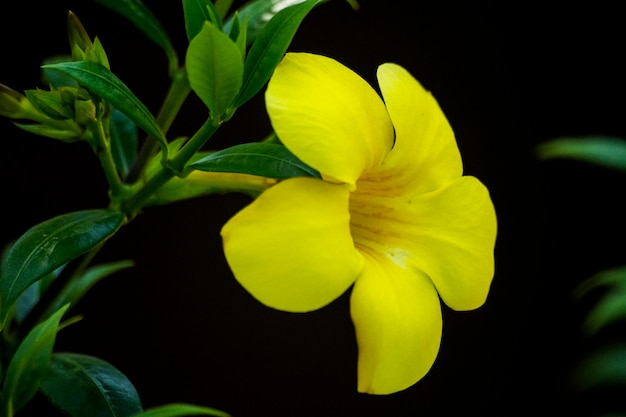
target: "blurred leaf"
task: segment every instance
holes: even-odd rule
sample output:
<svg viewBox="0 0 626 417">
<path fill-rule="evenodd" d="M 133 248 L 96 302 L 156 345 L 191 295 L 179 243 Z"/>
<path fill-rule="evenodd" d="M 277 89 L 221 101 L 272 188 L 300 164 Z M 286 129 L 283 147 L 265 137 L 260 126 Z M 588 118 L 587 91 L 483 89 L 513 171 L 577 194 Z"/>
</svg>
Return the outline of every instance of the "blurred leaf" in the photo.
<svg viewBox="0 0 626 417">
<path fill-rule="evenodd" d="M 215 0 L 214 3 L 214 8 L 217 14 L 220 18 L 222 20 L 224 19 L 233 3 L 233 0 Z"/>
<path fill-rule="evenodd" d="M 129 268 L 135 264 L 132 261 L 126 260 L 106 264 L 94 266 L 86 270 L 84 274 L 80 278 L 72 280 L 72 281 L 59 296 L 54 305 L 52 305 L 52 309 L 55 310 L 61 305 L 69 303 L 74 307 L 82 297 L 97 283 L 104 278 L 122 269 Z"/>
<path fill-rule="evenodd" d="M 107 210 L 86 210 L 62 215 L 50 219 L 31 228 L 13 244 L 0 267 L 0 330 L 4 325 L 7 315 L 17 298 L 33 283 L 62 265 L 96 247 L 115 233 L 123 222 L 124 218 L 123 214 Z"/>
<path fill-rule="evenodd" d="M 233 104 L 235 108 L 242 105 L 259 92 L 272 75 L 276 67 L 283 57 L 301 23 L 308 13 L 318 4 L 320 0 L 310 0 L 284 8 L 274 15 L 257 37 L 250 50 L 245 61 L 243 80 L 243 84 L 239 93 Z"/>
<path fill-rule="evenodd" d="M 572 385 L 580 391 L 600 386 L 615 385 L 626 386 L 626 345 L 615 345 L 604 347 L 594 352 L 582 360 L 574 370 L 572 377 Z"/>
<path fill-rule="evenodd" d="M 178 57 L 173 45 L 161 24 L 151 11 L 139 0 L 95 0 L 100 4 L 118 13 L 126 18 L 131 22 L 158 46 L 163 49 L 168 60 L 170 76 L 173 76 L 178 69 Z"/>
<path fill-rule="evenodd" d="M 137 154 L 138 135 L 136 126 L 134 122 L 120 111 L 114 108 L 111 117 L 110 123 L 111 151 L 115 164 L 121 176 L 124 177 L 128 174 L 136 158 Z"/>
<path fill-rule="evenodd" d="M 585 137 L 566 137 L 554 139 L 542 144 L 537 147 L 537 152 L 540 159 L 552 159 L 559 158 L 572 159 L 594 164 L 609 168 L 623 171 L 626 170 L 626 140 L 617 137 L 597 136 L 589 136 Z"/>
<path fill-rule="evenodd" d="M 185 404 L 171 404 L 169 405 L 161 406 L 146 410 L 137 414 L 132 415 L 132 417 L 174 417 L 193 416 L 204 415 L 220 417 L 230 417 L 230 415 L 224 412 L 211 408 Z"/>
<path fill-rule="evenodd" d="M 586 333 L 590 335 L 595 334 L 607 326 L 618 321 L 626 319 L 626 267 L 619 267 L 597 273 L 582 282 L 574 291 L 574 297 L 579 300 L 594 290 L 604 287 L 606 287 L 606 290 L 588 313 L 583 322 L 583 328 Z"/>
<path fill-rule="evenodd" d="M 49 318 L 32 329 L 20 345 L 11 359 L 5 377 L 1 395 L 2 407 L 2 415 L 11 416 L 25 405 L 34 395 L 38 389 L 42 378 L 48 366 L 55 341 L 61 318 L 69 306 L 67 305 L 57 311 Z"/>
<path fill-rule="evenodd" d="M 201 32 L 196 35 L 190 43 L 187 53 L 186 63 L 189 82 L 193 90 L 208 108 L 214 121 L 220 121 L 227 120 L 231 103 L 239 91 L 242 83 L 243 67 L 243 58 L 236 44 L 226 35 L 209 22 L 205 22 Z"/>
<path fill-rule="evenodd" d="M 69 353 L 56 353 L 52 355 L 48 369 L 41 382 L 41 389 L 45 396 L 59 409 L 71 417 L 121 417 L 130 416 L 142 411 L 141 401 L 134 386 L 122 372 L 104 360 L 88 355 Z"/>
<path fill-rule="evenodd" d="M 61 72 L 77 80 L 80 84 L 108 102 L 129 118 L 138 126 L 144 130 L 161 144 L 162 149 L 166 149 L 166 139 L 154 117 L 142 102 L 110 71 L 101 65 L 85 61 L 79 62 L 70 62 L 44 65 L 45 68 Z"/>
<path fill-rule="evenodd" d="M 300 176 L 320 177 L 319 173 L 302 162 L 296 157 L 283 145 L 268 143 L 248 143 L 231 147 L 211 154 L 189 165 L 189 167 L 197 170 L 213 172 L 228 172 L 248 174 L 271 178 L 282 179 Z"/>
</svg>

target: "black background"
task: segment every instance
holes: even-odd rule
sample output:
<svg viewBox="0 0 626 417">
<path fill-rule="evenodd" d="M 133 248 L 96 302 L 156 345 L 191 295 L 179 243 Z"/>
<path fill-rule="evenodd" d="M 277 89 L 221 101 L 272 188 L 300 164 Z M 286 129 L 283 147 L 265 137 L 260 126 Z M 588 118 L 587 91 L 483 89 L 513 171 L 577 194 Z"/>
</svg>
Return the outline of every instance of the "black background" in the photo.
<svg viewBox="0 0 626 417">
<path fill-rule="evenodd" d="M 356 393 L 356 347 L 349 311 L 349 294 L 313 314 L 288 314 L 263 307 L 239 286 L 227 269 L 222 253 L 219 228 L 250 199 L 241 195 L 212 196 L 148 210 L 112 238 L 96 260 L 134 259 L 136 266 L 101 281 L 76 307 L 85 320 L 60 332 L 56 349 L 91 354 L 111 362 L 133 381 L 146 408 L 173 402 L 186 402 L 223 409 L 236 417 L 269 416 L 499 416 L 557 412 L 561 415 L 588 415 L 607 406 L 589 393 L 575 391 L 569 383 L 569 373 L 594 344 L 580 336 L 580 321 L 586 308 L 572 302 L 572 288 L 595 271 L 626 263 L 620 239 L 624 234 L 623 174 L 571 161 L 537 161 L 534 146 L 557 136 L 601 134 L 626 137 L 624 106 L 623 22 L 617 8 L 595 2 L 592 8 L 568 4 L 566 9 L 549 2 L 404 2 L 364 0 L 356 13 L 342 0 L 334 0 L 316 8 L 306 17 L 289 50 L 320 53 L 337 59 L 374 84 L 377 65 L 393 61 L 405 67 L 435 95 L 454 128 L 468 174 L 477 176 L 489 187 L 499 218 L 495 276 L 488 302 L 477 311 L 460 313 L 444 308 L 444 333 L 440 354 L 429 375 L 408 390 L 390 396 L 370 396 Z M 30 2 L 5 2 L 0 9 L 0 81 L 19 91 L 40 86 L 38 68 L 43 58 L 68 52 L 65 21 L 68 9 L 76 13 L 91 36 L 98 35 L 108 54 L 112 70 L 155 112 L 167 88 L 166 57 L 124 19 L 89 0 Z M 65 212 L 106 206 L 106 186 L 96 160 L 87 145 L 64 143 L 23 133 L 3 118 L 0 122 L 0 193 L 2 205 L 0 244 L 6 244 L 37 223 Z M 212 140 L 213 149 L 263 138 L 270 130 L 261 95 L 243 106 Z M 186 43 L 180 1 L 146 1 L 173 38 L 180 52 Z M 190 98 L 172 129 L 172 135 L 190 135 L 201 125 L 207 113 L 194 96 Z M 39 397 L 22 415 L 51 415 Z"/>
</svg>

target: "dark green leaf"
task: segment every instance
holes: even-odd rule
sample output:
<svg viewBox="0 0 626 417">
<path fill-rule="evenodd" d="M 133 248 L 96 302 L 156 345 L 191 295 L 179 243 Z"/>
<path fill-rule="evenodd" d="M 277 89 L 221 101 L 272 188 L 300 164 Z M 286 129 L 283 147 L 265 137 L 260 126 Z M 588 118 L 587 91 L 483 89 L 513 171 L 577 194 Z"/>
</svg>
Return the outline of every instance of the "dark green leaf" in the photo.
<svg viewBox="0 0 626 417">
<path fill-rule="evenodd" d="M 192 89 L 210 110 L 212 119 L 219 122 L 228 112 L 231 103 L 238 93 L 242 83 L 243 69 L 243 58 L 238 47 L 227 35 L 220 31 L 211 23 L 205 22 L 203 28 L 191 41 L 187 53 L 187 59 L 186 63 L 189 82 Z"/>
<path fill-rule="evenodd" d="M 297 158 L 283 145 L 268 143 L 248 143 L 234 146 L 214 153 L 203 158 L 190 165 L 191 168 L 203 171 L 243 173 L 271 178 L 282 179 L 300 176 L 320 177 L 319 173 L 302 162 Z"/>
<path fill-rule="evenodd" d="M 111 137 L 111 151 L 115 163 L 121 176 L 124 177 L 128 174 L 136 158 L 137 154 L 138 135 L 135 123 L 129 118 L 117 109 L 113 109 L 111 117 L 110 133 Z"/>
<path fill-rule="evenodd" d="M 141 401 L 135 388 L 125 375 L 116 368 L 104 360 L 88 355 L 68 353 L 56 353 L 52 355 L 48 369 L 41 382 L 41 389 L 45 396 L 59 409 L 63 411 L 70 417 L 96 416 L 101 417 L 124 417 L 133 415 L 142 411 Z"/>
<path fill-rule="evenodd" d="M 185 22 L 185 26 L 188 40 L 191 41 L 202 29 L 205 22 L 209 22 L 216 26 L 221 32 L 222 28 L 221 20 L 218 16 L 210 0 L 183 0 L 183 7 Z"/>
<path fill-rule="evenodd" d="M 178 57 L 173 45 L 161 24 L 151 11 L 139 0 L 96 0 L 97 2 L 127 18 L 131 22 L 151 40 L 157 45 L 163 49 L 166 54 L 169 65 L 169 72 L 171 76 L 178 70 Z"/>
<path fill-rule="evenodd" d="M 92 267 L 86 270 L 84 274 L 78 279 L 73 280 L 58 297 L 56 301 L 52 306 L 53 311 L 61 305 L 69 303 L 73 306 L 77 304 L 80 299 L 97 283 L 102 279 L 122 269 L 128 268 L 134 265 L 132 261 L 126 260 Z"/>
<path fill-rule="evenodd" d="M 626 346 L 622 345 L 607 346 L 594 352 L 582 360 L 579 365 L 575 368 L 572 379 L 573 386 L 580 390 L 584 390 L 600 386 L 626 387 Z"/>
<path fill-rule="evenodd" d="M 121 225 L 124 219 L 123 214 L 107 210 L 86 210 L 58 216 L 33 227 L 20 237 L 10 249 L 0 268 L 0 328 L 4 325 L 7 315 L 14 303 L 21 293 L 33 283 L 62 265 L 96 247 L 115 233 Z"/>
<path fill-rule="evenodd" d="M 131 92 L 129 88 L 110 71 L 103 66 L 95 63 L 84 61 L 78 62 L 70 62 L 44 65 L 45 68 L 61 72 L 75 79 L 83 86 L 95 94 L 107 101 L 133 121 L 138 126 L 144 130 L 161 144 L 162 148 L 166 148 L 166 139 L 154 117 L 142 102 Z"/>
<path fill-rule="evenodd" d="M 3 386 L 1 399 L 2 403 L 1 415 L 11 416 L 28 402 L 34 395 L 39 387 L 42 378 L 48 366 L 54 345 L 61 318 L 69 306 L 66 305 L 55 313 L 48 319 L 32 329 L 17 349 L 9 364 Z"/>
<path fill-rule="evenodd" d="M 157 407 L 138 413 L 131 417 L 172 417 L 195 416 L 204 415 L 220 417 L 230 417 L 230 415 L 224 412 L 211 408 L 187 404 L 171 404 Z"/>
<path fill-rule="evenodd" d="M 308 13 L 318 4 L 320 0 L 309 0 L 283 9 L 270 20 L 256 39 L 249 52 L 245 61 L 243 83 L 241 90 L 233 104 L 234 109 L 239 107 L 259 92 L 272 75 L 276 67 L 283 57 L 301 23 Z"/>
<path fill-rule="evenodd" d="M 626 140 L 617 137 L 595 136 L 589 136 L 585 137 L 568 137 L 558 138 L 539 145 L 537 149 L 538 155 L 541 159 L 550 159 L 559 158 L 572 159 L 594 164 L 617 170 L 626 171 Z"/>
<path fill-rule="evenodd" d="M 65 266 L 64 265 L 30 285 L 18 298 L 14 304 L 15 308 L 15 318 L 18 323 L 22 322 L 22 321 L 39 301 L 50 285 L 58 276 Z M 57 311 L 64 303 L 58 303 L 52 310 Z"/>
<path fill-rule="evenodd" d="M 241 20 L 248 18 L 248 42 L 252 43 L 273 17 L 279 12 L 289 6 L 305 2 L 306 0 L 252 0 L 243 5 L 237 12 Z M 235 17 L 234 15 L 224 23 L 225 32 L 229 32 L 234 22 Z"/>
</svg>

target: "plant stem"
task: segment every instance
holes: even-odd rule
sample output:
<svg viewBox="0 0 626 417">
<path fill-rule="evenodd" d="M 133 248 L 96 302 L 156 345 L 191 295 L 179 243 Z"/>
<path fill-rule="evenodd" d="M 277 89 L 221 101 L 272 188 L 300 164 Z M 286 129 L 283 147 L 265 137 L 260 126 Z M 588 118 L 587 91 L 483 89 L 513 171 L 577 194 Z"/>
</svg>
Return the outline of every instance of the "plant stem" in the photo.
<svg viewBox="0 0 626 417">
<path fill-rule="evenodd" d="M 109 141 L 105 134 L 102 124 L 102 121 L 99 119 L 91 123 L 89 127 L 95 140 L 96 149 L 96 153 L 101 165 L 110 188 L 110 198 L 113 203 L 120 200 L 125 194 L 127 192 L 128 186 L 123 183 L 119 175 L 112 155 Z"/>
<path fill-rule="evenodd" d="M 202 147 L 206 142 L 215 132 L 219 126 L 210 117 L 194 135 L 180 150 L 173 158 L 163 163 L 161 169 L 152 177 L 135 194 L 122 204 L 122 209 L 127 215 L 129 219 L 134 218 L 137 213 L 148 198 L 157 190 L 168 181 L 176 175 L 181 175 L 187 163 Z"/>
<path fill-rule="evenodd" d="M 159 126 L 165 135 L 168 131 L 189 94 L 191 90 L 186 73 L 185 69 L 180 69 L 173 77 L 167 94 L 160 109 L 156 119 Z M 138 155 L 136 160 L 125 179 L 125 183 L 131 183 L 138 179 L 146 165 L 158 150 L 158 144 L 152 137 L 148 136 Z"/>
</svg>

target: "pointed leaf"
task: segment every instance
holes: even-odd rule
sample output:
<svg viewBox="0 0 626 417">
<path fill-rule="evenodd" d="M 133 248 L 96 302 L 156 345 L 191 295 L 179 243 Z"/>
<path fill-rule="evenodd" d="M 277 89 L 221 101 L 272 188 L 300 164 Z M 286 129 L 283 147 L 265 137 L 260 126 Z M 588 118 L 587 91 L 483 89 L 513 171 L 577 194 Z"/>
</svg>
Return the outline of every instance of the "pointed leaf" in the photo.
<svg viewBox="0 0 626 417">
<path fill-rule="evenodd" d="M 48 319 L 32 329 L 15 352 L 8 367 L 3 386 L 1 399 L 2 403 L 1 415 L 11 416 L 28 402 L 34 395 L 38 388 L 49 363 L 60 321 L 68 306 L 68 304 L 55 313 Z"/>
<path fill-rule="evenodd" d="M 84 274 L 78 279 L 72 281 L 58 297 L 56 301 L 52 306 L 53 310 L 58 308 L 58 306 L 69 303 L 73 306 L 77 304 L 80 299 L 97 283 L 104 278 L 122 269 L 129 268 L 135 264 L 131 261 L 126 260 L 92 267 L 86 270 Z"/>
<path fill-rule="evenodd" d="M 158 46 L 163 49 L 167 57 L 169 65 L 169 72 L 171 76 L 178 70 L 178 57 L 173 45 L 161 24 L 151 11 L 139 0 L 95 0 L 100 4 L 118 13 L 126 18 L 131 22 Z"/>
<path fill-rule="evenodd" d="M 308 0 L 253 0 L 248 2 L 238 9 L 237 12 L 241 19 L 248 18 L 249 43 L 252 43 L 267 24 L 276 14 L 287 7 L 307 1 Z M 233 15 L 225 22 L 224 26 L 225 32 L 229 32 L 234 22 L 235 16 Z"/>
<path fill-rule="evenodd" d="M 276 67 L 283 57 L 301 23 L 308 13 L 318 4 L 320 0 L 309 0 L 304 2 L 284 8 L 270 20 L 256 39 L 247 56 L 244 69 L 244 80 L 239 94 L 233 104 L 234 108 L 239 107 L 259 92 L 272 75 Z"/>
<path fill-rule="evenodd" d="M 190 165 L 191 168 L 203 171 L 218 172 L 229 172 L 249 174 L 271 178 L 282 179 L 300 176 L 310 176 L 320 178 L 319 173 L 302 162 L 296 157 L 283 145 L 267 143 L 249 143 L 231 147 L 214 153 L 203 158 Z"/>
<path fill-rule="evenodd" d="M 177 403 L 153 408 L 134 415 L 131 417 L 172 417 L 195 416 L 206 415 L 220 417 L 230 417 L 230 415 L 224 412 L 211 408 L 187 404 L 179 404 Z"/>
<path fill-rule="evenodd" d="M 108 102 L 128 117 L 138 126 L 144 130 L 161 144 L 162 149 L 166 147 L 166 139 L 158 125 L 154 117 L 146 107 L 130 90 L 122 81 L 104 66 L 92 62 L 82 61 L 43 65 L 43 68 L 59 71 L 77 80 L 80 84 Z"/>
<path fill-rule="evenodd" d="M 190 41 L 200 32 L 207 21 L 213 24 L 221 31 L 221 21 L 210 0 L 183 0 L 183 7 L 185 22 L 185 26 L 188 40 Z"/>
<path fill-rule="evenodd" d="M 589 136 L 585 137 L 568 137 L 558 138 L 547 142 L 540 145 L 537 149 L 538 154 L 541 159 L 547 159 L 562 158 L 578 160 L 617 170 L 626 171 L 626 140 L 617 137 L 597 136 Z"/>
<path fill-rule="evenodd" d="M 134 386 L 123 373 L 109 363 L 101 359 L 88 355 L 69 353 L 56 353 L 52 355 L 48 369 L 41 382 L 41 390 L 51 403 L 71 417 L 95 416 L 102 417 L 115 417 L 130 416 L 142 411 L 141 401 Z"/>
<path fill-rule="evenodd" d="M 203 28 L 193 39 L 188 47 L 186 64 L 189 82 L 192 89 L 210 110 L 212 119 L 219 121 L 227 114 L 231 103 L 238 93 L 242 83 L 243 69 L 243 58 L 236 44 L 226 35 L 209 22 L 205 22 Z"/>
<path fill-rule="evenodd" d="M 33 227 L 20 237 L 10 249 L 0 267 L 0 329 L 4 325 L 7 315 L 14 303 L 21 293 L 33 283 L 62 265 L 94 248 L 114 234 L 123 223 L 124 217 L 122 213 L 106 210 L 86 210 L 58 216 Z"/>
</svg>

